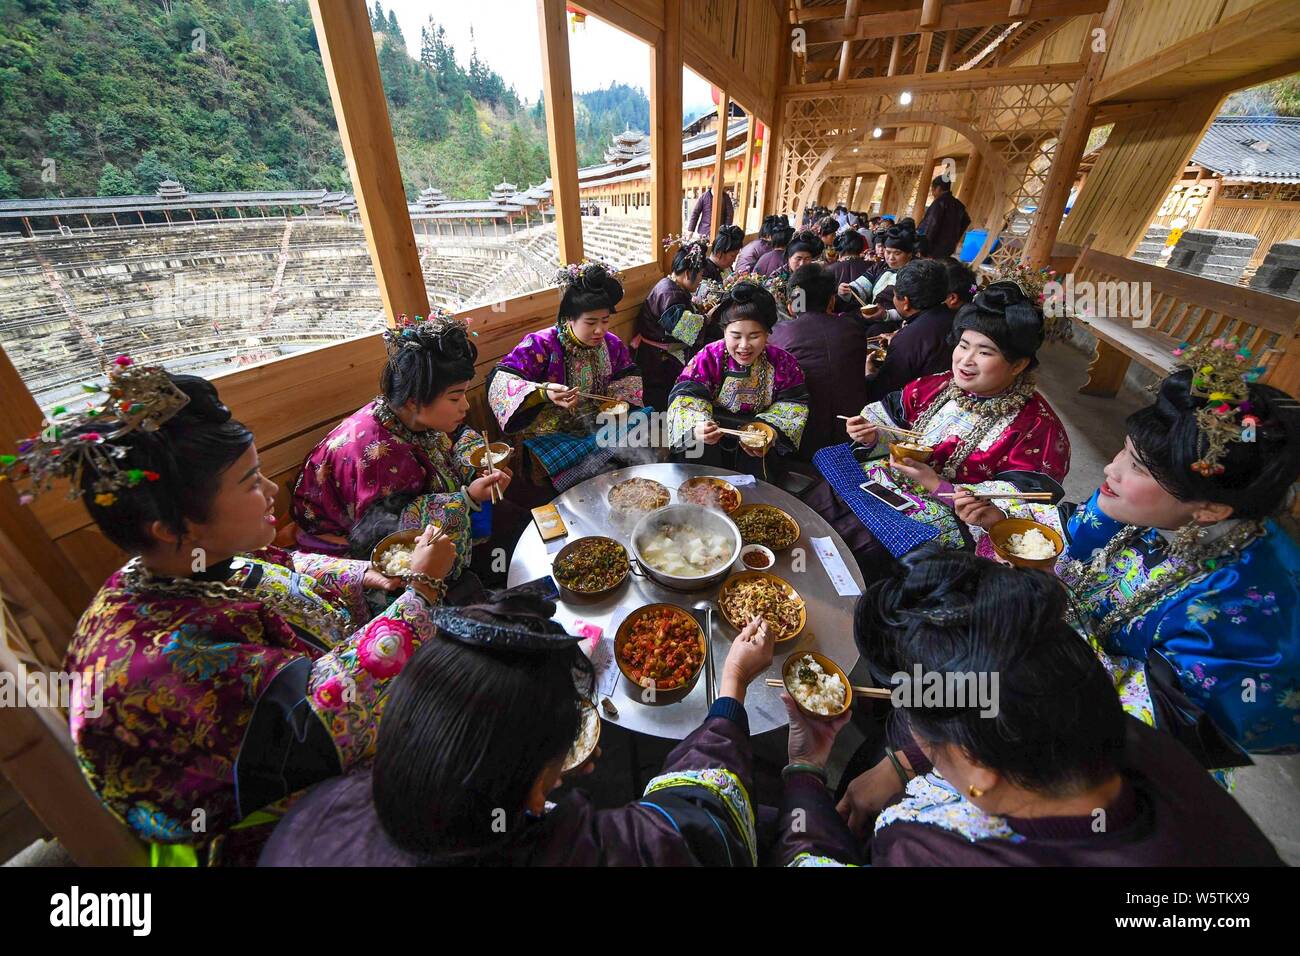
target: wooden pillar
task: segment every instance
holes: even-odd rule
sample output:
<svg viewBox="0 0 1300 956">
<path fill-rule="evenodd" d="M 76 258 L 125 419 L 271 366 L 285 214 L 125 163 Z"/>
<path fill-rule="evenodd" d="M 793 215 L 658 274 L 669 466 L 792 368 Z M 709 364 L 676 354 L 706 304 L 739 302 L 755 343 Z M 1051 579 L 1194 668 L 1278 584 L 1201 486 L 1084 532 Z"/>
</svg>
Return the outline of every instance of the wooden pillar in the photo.
<svg viewBox="0 0 1300 956">
<path fill-rule="evenodd" d="M 950 30 L 945 33 L 945 37 L 938 69 L 940 73 L 948 71 L 951 64 L 952 55 L 956 37 L 956 30 Z"/>
<path fill-rule="evenodd" d="M 913 74 L 920 75 L 926 73 L 933 40 L 933 32 L 927 31 L 920 34 Z"/>
<path fill-rule="evenodd" d="M 552 176 L 553 200 L 556 211 L 558 254 L 562 264 L 580 262 L 583 258 L 583 242 L 580 212 L 573 97 L 565 0 L 537 0 L 538 20 L 542 58 L 548 143 Z"/>
<path fill-rule="evenodd" d="M 682 0 L 664 0 L 664 29 L 658 43 L 651 44 L 650 57 L 651 90 L 650 95 L 652 137 L 650 154 L 651 202 L 651 261 L 659 261 L 666 270 L 669 261 L 663 243 L 668 236 L 681 233 L 683 224 L 682 149 L 681 129 L 683 115 Z"/>
<path fill-rule="evenodd" d="M 737 224 L 741 226 L 743 231 L 748 232 L 748 221 L 752 195 L 751 191 L 753 178 L 754 143 L 756 132 L 756 120 L 752 112 L 747 111 L 748 115 L 746 134 L 746 147 L 743 158 L 742 186 L 739 198 L 740 204 L 737 211 Z"/>
<path fill-rule="evenodd" d="M 1047 265 L 1060 228 L 1068 195 L 1075 178 L 1096 114 L 1095 108 L 1090 104 L 1094 88 L 1102 73 L 1106 57 L 1106 52 L 1092 49 L 1092 29 L 1085 34 L 1082 58 L 1086 70 L 1076 85 L 1066 112 L 1047 179 L 1021 257 L 1021 262 L 1036 268 Z M 1101 28 L 1105 37 L 1113 37 L 1121 5 L 1120 0 L 1111 0 L 1104 15 L 1093 19 L 1092 26 Z"/>
<path fill-rule="evenodd" d="M 723 90 L 720 94 L 718 110 L 718 130 L 712 186 L 713 192 L 713 208 L 708 239 L 711 241 L 716 236 L 720 228 L 724 210 L 724 187 L 725 157 L 729 120 L 730 96 Z"/>
<path fill-rule="evenodd" d="M 918 175 L 915 197 L 913 203 L 910 214 L 919 226 L 925 210 L 933 177 L 934 159 L 934 153 L 939 135 L 939 127 L 932 127 L 926 155 Z"/>
<path fill-rule="evenodd" d="M 1209 227 L 1214 207 L 1222 187 L 1222 180 L 1221 176 L 1215 176 L 1209 183 L 1209 192 L 1198 210 L 1197 216 L 1192 228 L 1197 229 L 1204 229 Z"/>
<path fill-rule="evenodd" d="M 972 150 L 961 173 L 954 193 L 965 202 L 969 202 L 974 193 L 974 184 L 978 177 L 981 165 L 982 155 L 977 147 L 972 146 Z M 973 215 L 971 221 L 975 221 Z"/>
<path fill-rule="evenodd" d="M 849 78 L 849 73 L 852 56 L 852 40 L 845 39 L 841 47 L 838 74 L 838 79 L 841 83 Z M 843 25 L 846 34 L 851 35 L 856 26 L 858 14 L 859 0 L 847 0 L 845 10 Z"/>
<path fill-rule="evenodd" d="M 887 73 L 888 76 L 893 76 L 897 74 L 900 63 L 902 40 L 901 36 L 895 35 L 893 39 Z"/>
<path fill-rule="evenodd" d="M 105 809 L 79 770 L 69 731 L 58 710 L 20 706 L 0 708 L 0 768 L 43 825 L 55 836 L 79 866 L 147 866 L 149 856 L 143 843 Z M 10 654 L 0 646 L 0 673 L 13 667 Z"/>
<path fill-rule="evenodd" d="M 428 297 L 403 187 L 366 4 L 312 0 L 311 8 L 319 46 L 341 140 L 388 324 L 392 327 L 398 313 L 428 315 Z"/>
<path fill-rule="evenodd" d="M 880 179 L 880 174 L 869 174 L 863 174 L 860 184 L 856 190 L 853 202 L 854 208 L 861 211 L 866 211 Z"/>
</svg>

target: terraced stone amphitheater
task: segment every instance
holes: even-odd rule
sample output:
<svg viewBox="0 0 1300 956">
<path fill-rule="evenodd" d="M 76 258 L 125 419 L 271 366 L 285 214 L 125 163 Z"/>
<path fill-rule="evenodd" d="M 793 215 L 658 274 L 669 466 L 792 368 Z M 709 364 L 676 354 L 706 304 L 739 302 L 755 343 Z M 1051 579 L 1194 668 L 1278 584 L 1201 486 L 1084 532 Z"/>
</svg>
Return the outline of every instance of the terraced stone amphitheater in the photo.
<svg viewBox="0 0 1300 956">
<path fill-rule="evenodd" d="M 344 218 L 297 217 L 285 219 L 249 219 L 89 230 L 0 239 L 0 342 L 41 404 L 52 405 L 78 393 L 81 381 L 97 376 L 104 362 L 123 351 L 178 372 L 207 374 L 379 330 L 383 325 L 381 301 L 361 226 Z M 487 304 L 547 286 L 558 264 L 555 224 L 549 223 L 497 236 L 428 235 L 415 228 L 431 303 L 452 309 Z M 649 220 L 605 215 L 583 220 L 586 252 L 621 267 L 651 260 Z"/>
</svg>

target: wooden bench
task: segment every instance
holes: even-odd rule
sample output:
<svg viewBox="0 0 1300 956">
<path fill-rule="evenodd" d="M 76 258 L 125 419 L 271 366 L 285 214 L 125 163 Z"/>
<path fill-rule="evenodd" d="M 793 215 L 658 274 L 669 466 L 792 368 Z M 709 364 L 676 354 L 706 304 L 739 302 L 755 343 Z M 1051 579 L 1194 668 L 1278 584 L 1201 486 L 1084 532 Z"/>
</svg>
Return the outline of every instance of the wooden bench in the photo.
<svg viewBox="0 0 1300 956">
<path fill-rule="evenodd" d="M 1171 351 L 1183 342 L 1223 336 L 1233 336 L 1250 350 L 1257 363 L 1269 366 L 1261 380 L 1295 396 L 1300 395 L 1300 303 L 1254 290 L 1199 277 L 1089 249 L 1082 250 L 1072 270 L 1076 293 L 1080 283 L 1089 282 L 1098 290 L 1102 283 L 1150 283 L 1150 325 L 1135 328 L 1133 316 L 1073 316 L 1073 321 L 1096 337 L 1096 352 L 1088 370 L 1089 378 L 1080 393 L 1112 398 L 1118 391 L 1133 359 L 1163 378 L 1177 362 Z"/>
</svg>

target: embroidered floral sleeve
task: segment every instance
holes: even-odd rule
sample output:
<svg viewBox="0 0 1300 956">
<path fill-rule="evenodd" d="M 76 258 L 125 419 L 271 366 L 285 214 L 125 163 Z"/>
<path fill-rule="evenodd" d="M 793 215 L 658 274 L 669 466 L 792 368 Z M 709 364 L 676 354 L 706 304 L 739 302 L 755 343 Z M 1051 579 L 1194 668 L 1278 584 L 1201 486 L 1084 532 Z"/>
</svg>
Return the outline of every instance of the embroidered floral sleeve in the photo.
<svg viewBox="0 0 1300 956">
<path fill-rule="evenodd" d="M 400 671 L 423 640 L 434 633 L 427 602 L 412 591 L 406 591 L 380 616 L 354 633 L 349 640 L 313 663 L 307 684 L 306 696 L 312 710 L 327 728 L 334 743 L 342 772 L 374 754 L 379 722 L 387 697 L 389 681 Z"/>
<path fill-rule="evenodd" d="M 684 446 L 696 425 L 709 421 L 713 415 L 713 406 L 711 402 L 701 397 L 691 395 L 679 394 L 671 400 L 668 413 L 670 447 L 679 448 Z"/>
<path fill-rule="evenodd" d="M 671 305 L 660 315 L 659 321 L 664 330 L 675 339 L 688 346 L 695 345 L 706 322 L 706 317 L 691 310 L 684 305 Z"/>
<path fill-rule="evenodd" d="M 640 374 L 631 374 L 623 377 L 614 379 L 609 385 L 607 394 L 614 399 L 624 401 L 635 407 L 644 406 L 643 381 Z"/>
<path fill-rule="evenodd" d="M 474 542 L 471 526 L 471 511 L 462 492 L 458 491 L 454 493 L 421 495 L 408 503 L 399 516 L 399 528 L 405 530 L 425 527 L 432 524 L 443 530 L 456 543 L 456 558 L 448 577 L 454 577 L 460 574 L 469 563 Z"/>
<path fill-rule="evenodd" d="M 311 578 L 317 587 L 347 608 L 355 622 L 368 621 L 369 611 L 364 592 L 364 576 L 369 567 L 369 561 L 334 557 L 306 552 L 292 552 L 294 570 Z"/>
<path fill-rule="evenodd" d="M 809 407 L 806 401 L 792 400 L 776 401 L 767 409 L 757 414 L 757 418 L 770 424 L 787 440 L 794 450 L 799 448 L 803 431 L 807 423 L 809 412 Z"/>
<path fill-rule="evenodd" d="M 477 449 L 481 448 L 485 441 L 484 437 L 478 432 L 472 429 L 465 428 L 455 441 L 450 454 L 450 461 L 461 483 L 467 485 L 473 481 L 478 475 L 478 471 L 470 464 L 470 455 Z"/>
</svg>

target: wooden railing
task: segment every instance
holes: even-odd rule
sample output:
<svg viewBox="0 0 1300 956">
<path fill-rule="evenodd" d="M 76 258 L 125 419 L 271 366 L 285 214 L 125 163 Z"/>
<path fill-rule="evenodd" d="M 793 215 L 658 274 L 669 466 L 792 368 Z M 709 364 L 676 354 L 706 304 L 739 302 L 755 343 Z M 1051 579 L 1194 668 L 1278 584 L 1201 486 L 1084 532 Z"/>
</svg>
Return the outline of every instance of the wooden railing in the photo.
<svg viewBox="0 0 1300 956">
<path fill-rule="evenodd" d="M 380 334 L 370 334 L 213 377 L 223 400 L 254 434 L 265 474 L 280 486 L 275 508 L 282 521 L 287 513 L 292 488 L 306 455 L 342 419 L 377 395 L 385 355 Z M 469 424 L 496 436 L 500 435 L 486 404 L 484 382 L 489 370 L 529 332 L 552 325 L 558 312 L 559 292 L 551 288 L 504 302 L 496 312 L 488 305 L 467 312 L 478 351 L 476 374 L 470 393 Z M 39 498 L 30 506 L 46 531 L 93 592 L 126 557 L 97 530 L 82 504 L 56 491 Z M 611 329 L 627 341 L 642 301 L 662 273 L 656 264 L 648 264 L 623 271 L 625 293 Z"/>
<path fill-rule="evenodd" d="M 1072 271 L 1074 284 L 1132 283 L 1147 284 L 1150 291 L 1150 312 L 1148 317 L 1097 315 L 1074 319 L 1097 338 L 1096 354 L 1089 368 L 1089 381 L 1079 390 L 1085 394 L 1112 397 L 1118 390 L 1133 359 L 1162 377 L 1174 364 L 1173 349 L 1183 342 L 1226 336 L 1237 338 L 1267 370 L 1262 380 L 1295 396 L 1300 394 L 1300 303 L 1244 287 L 1207 279 L 1089 249 L 1081 253 Z"/>
</svg>

